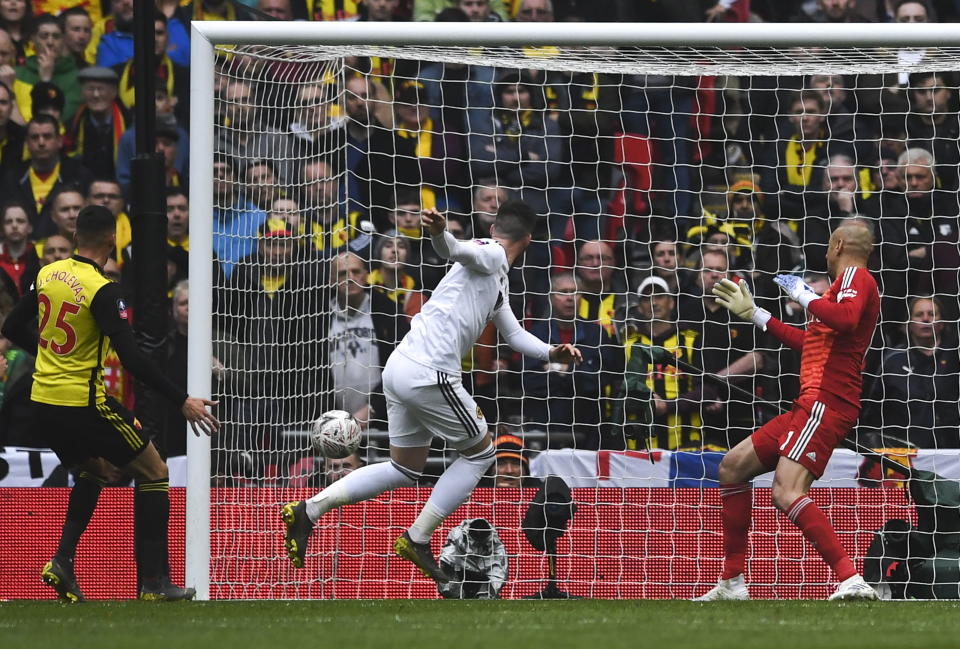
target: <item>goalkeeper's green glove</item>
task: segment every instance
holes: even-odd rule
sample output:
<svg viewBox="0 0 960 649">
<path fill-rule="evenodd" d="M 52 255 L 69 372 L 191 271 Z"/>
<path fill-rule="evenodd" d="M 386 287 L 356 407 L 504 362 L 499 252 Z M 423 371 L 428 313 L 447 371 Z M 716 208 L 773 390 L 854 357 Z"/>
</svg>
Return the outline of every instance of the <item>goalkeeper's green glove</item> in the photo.
<svg viewBox="0 0 960 649">
<path fill-rule="evenodd" d="M 765 330 L 771 315 L 768 311 L 756 306 L 752 295 L 745 281 L 736 283 L 728 279 L 723 279 L 714 286 L 712 291 L 718 304 L 722 306 L 741 319 L 750 321 Z"/>
</svg>

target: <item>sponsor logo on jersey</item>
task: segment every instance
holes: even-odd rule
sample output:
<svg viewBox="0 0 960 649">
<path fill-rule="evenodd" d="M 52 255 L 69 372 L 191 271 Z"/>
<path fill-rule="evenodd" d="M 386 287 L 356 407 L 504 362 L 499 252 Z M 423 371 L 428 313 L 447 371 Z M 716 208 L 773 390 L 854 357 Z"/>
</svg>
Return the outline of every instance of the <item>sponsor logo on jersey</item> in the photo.
<svg viewBox="0 0 960 649">
<path fill-rule="evenodd" d="M 129 320 L 129 316 L 127 306 L 122 298 L 117 301 L 118 314 L 121 318 L 125 320 Z"/>
<path fill-rule="evenodd" d="M 813 462 L 817 462 L 816 453 L 812 451 L 806 454 L 806 457 Z"/>
<path fill-rule="evenodd" d="M 846 298 L 855 298 L 858 294 L 857 290 L 853 288 L 847 288 L 839 292 L 837 296 L 837 302 L 839 302 Z"/>
<path fill-rule="evenodd" d="M 477 239 L 473 241 L 479 245 L 487 245 L 491 242 L 489 240 Z"/>
</svg>

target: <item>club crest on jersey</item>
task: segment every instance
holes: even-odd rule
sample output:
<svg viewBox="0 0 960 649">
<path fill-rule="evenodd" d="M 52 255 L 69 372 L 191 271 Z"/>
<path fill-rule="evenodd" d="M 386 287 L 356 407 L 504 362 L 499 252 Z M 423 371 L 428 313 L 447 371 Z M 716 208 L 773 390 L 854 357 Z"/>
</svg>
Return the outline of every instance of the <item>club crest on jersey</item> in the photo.
<svg viewBox="0 0 960 649">
<path fill-rule="evenodd" d="M 129 319 L 127 306 L 121 297 L 117 302 L 118 314 L 122 319 L 127 320 Z"/>
<path fill-rule="evenodd" d="M 477 418 L 481 420 L 485 419 L 484 418 L 484 415 L 480 407 L 478 405 L 476 409 Z"/>
</svg>

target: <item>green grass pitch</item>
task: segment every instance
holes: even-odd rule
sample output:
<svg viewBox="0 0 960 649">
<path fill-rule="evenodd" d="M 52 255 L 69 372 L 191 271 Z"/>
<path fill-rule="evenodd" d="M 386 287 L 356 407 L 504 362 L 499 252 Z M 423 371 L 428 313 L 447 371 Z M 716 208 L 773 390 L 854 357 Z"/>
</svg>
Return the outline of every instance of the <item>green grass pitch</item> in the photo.
<svg viewBox="0 0 960 649">
<path fill-rule="evenodd" d="M 907 602 L 839 603 L 801 601 L 697 604 L 679 601 L 622 601 L 590 600 L 543 602 L 517 601 L 470 602 L 389 600 L 383 601 L 245 602 L 190 603 L 96 602 L 71 606 L 54 602 L 0 602 L 0 647 L 7 649 L 113 649 L 245 649 L 298 649 L 302 647 L 448 649 L 556 649 L 570 647 L 589 649 L 645 648 L 772 649 L 936 648 L 960 646 L 960 603 Z"/>
</svg>

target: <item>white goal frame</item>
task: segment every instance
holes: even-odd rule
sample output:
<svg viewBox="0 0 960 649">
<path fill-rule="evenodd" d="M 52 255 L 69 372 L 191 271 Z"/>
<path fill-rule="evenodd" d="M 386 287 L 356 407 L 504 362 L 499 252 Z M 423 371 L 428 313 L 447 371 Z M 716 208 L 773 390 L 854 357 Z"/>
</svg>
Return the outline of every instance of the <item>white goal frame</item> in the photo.
<svg viewBox="0 0 960 649">
<path fill-rule="evenodd" d="M 211 122 L 214 110 L 215 45 L 300 45 L 459 46 L 625 46 L 677 48 L 772 47 L 960 47 L 960 31 L 954 23 L 901 24 L 737 23 L 428 23 L 304 22 L 198 22 L 192 22 L 190 112 L 190 263 L 188 347 L 188 391 L 193 397 L 211 398 L 212 319 L 212 236 L 214 131 Z M 198 600 L 210 599 L 210 439 L 188 432 L 187 455 L 185 586 L 196 588 Z"/>
</svg>

